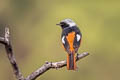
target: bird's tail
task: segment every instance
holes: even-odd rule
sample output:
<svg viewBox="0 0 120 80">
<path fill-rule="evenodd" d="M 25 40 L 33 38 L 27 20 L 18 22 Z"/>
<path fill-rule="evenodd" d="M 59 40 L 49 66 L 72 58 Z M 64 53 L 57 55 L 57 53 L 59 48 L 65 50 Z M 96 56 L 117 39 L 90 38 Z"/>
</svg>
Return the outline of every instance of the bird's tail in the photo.
<svg viewBox="0 0 120 80">
<path fill-rule="evenodd" d="M 75 53 L 70 53 L 72 54 L 67 54 L 67 69 L 70 70 L 76 70 L 76 62 Z"/>
</svg>

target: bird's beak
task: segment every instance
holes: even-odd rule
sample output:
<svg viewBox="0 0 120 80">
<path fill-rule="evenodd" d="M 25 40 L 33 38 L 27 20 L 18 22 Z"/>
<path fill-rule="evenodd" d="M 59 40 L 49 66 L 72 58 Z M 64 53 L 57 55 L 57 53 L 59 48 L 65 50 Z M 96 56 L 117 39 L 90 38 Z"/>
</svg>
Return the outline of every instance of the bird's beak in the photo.
<svg viewBox="0 0 120 80">
<path fill-rule="evenodd" d="M 55 24 L 59 26 L 62 24 Z"/>
</svg>

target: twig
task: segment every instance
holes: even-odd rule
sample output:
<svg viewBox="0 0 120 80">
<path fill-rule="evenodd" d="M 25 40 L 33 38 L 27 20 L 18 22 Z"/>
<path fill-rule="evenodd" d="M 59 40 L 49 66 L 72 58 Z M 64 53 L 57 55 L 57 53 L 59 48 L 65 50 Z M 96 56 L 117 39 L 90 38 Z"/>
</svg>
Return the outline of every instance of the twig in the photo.
<svg viewBox="0 0 120 80">
<path fill-rule="evenodd" d="M 7 26 L 5 29 L 5 36 L 4 37 L 0 37 L 0 43 L 1 43 L 5 45 L 6 52 L 9 60 L 11 64 L 15 75 L 18 80 L 24 80 L 24 79 L 19 69 L 14 56 L 13 53 L 12 47 L 9 39 L 10 37 L 9 28 Z"/>
<path fill-rule="evenodd" d="M 23 76 L 19 69 L 18 65 L 17 64 L 13 53 L 12 46 L 10 42 L 10 36 L 9 29 L 7 26 L 5 29 L 5 36 L 4 37 L 0 37 L 0 43 L 4 44 L 5 46 L 6 52 L 9 60 L 12 66 L 14 73 L 16 77 L 16 79 L 21 80 L 34 80 L 41 75 L 50 69 L 56 69 L 61 68 L 65 66 L 66 66 L 66 60 L 57 62 L 47 62 L 41 67 L 35 71 L 33 72 L 25 78 Z M 77 61 L 87 56 L 88 55 L 90 54 L 86 52 L 79 54 L 76 56 L 76 61 Z"/>
<path fill-rule="evenodd" d="M 56 69 L 61 68 L 65 66 L 66 66 L 66 60 L 62 61 L 56 62 L 47 62 L 41 67 L 34 72 L 29 75 L 26 79 L 27 80 L 34 80 L 39 76 L 46 72 L 47 70 L 52 69 Z M 87 56 L 88 55 L 90 54 L 87 52 L 83 52 L 85 53 L 79 54 L 76 56 L 76 61 L 77 61 Z"/>
<path fill-rule="evenodd" d="M 0 37 L 0 43 L 5 44 L 5 41 L 3 37 Z"/>
</svg>

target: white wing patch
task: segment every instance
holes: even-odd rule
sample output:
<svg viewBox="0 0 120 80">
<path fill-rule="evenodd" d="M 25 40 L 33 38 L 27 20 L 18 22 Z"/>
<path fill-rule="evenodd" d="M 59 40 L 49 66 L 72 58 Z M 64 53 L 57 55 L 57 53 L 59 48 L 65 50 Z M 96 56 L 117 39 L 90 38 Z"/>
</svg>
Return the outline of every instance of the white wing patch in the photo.
<svg viewBox="0 0 120 80">
<path fill-rule="evenodd" d="M 65 37 L 64 35 L 62 38 L 62 43 L 65 44 L 65 39 L 64 41 Z"/>
<path fill-rule="evenodd" d="M 77 41 L 79 41 L 81 37 L 78 33 L 76 36 L 77 37 Z"/>
</svg>

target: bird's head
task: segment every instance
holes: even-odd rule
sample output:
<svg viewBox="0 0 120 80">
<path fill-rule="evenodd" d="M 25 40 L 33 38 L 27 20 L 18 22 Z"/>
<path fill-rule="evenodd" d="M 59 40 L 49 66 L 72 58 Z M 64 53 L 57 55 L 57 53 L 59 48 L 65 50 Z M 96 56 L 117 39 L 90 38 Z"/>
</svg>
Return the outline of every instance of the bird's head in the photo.
<svg viewBox="0 0 120 80">
<path fill-rule="evenodd" d="M 68 27 L 72 27 L 77 25 L 76 24 L 73 20 L 69 19 L 66 19 L 62 20 L 59 24 L 55 24 L 61 26 L 62 29 L 64 29 Z"/>
</svg>

